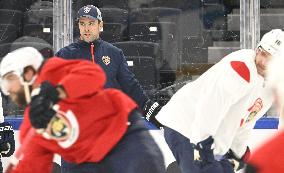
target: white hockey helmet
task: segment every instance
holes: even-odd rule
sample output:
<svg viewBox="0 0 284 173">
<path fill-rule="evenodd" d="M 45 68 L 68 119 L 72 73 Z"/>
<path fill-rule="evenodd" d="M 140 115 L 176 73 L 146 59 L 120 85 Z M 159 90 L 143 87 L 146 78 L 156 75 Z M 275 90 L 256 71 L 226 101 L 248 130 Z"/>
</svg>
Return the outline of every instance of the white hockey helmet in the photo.
<svg viewBox="0 0 284 173">
<path fill-rule="evenodd" d="M 9 53 L 4 57 L 3 58 L 0 65 L 0 73 L 2 81 L 1 83 L 2 91 L 6 94 L 7 94 L 7 90 L 6 92 L 3 86 L 5 81 L 3 79 L 4 76 L 9 73 L 12 72 L 16 74 L 20 77 L 20 81 L 24 84 L 23 74 L 24 68 L 30 66 L 31 66 L 37 71 L 41 65 L 43 61 L 43 58 L 40 52 L 38 52 L 35 48 L 31 47 L 24 47 L 15 50 Z M 32 82 L 28 83 L 30 85 L 33 81 L 32 79 Z"/>
<path fill-rule="evenodd" d="M 262 48 L 273 56 L 274 56 L 280 52 L 281 52 L 284 46 L 284 31 L 281 29 L 274 29 L 265 34 L 263 36 L 259 43 L 258 42 L 257 48 L 261 47 Z"/>
<path fill-rule="evenodd" d="M 22 75 L 24 68 L 28 66 L 32 66 L 35 70 L 39 70 L 38 69 L 42 63 L 43 59 L 43 58 L 40 52 L 38 52 L 35 48 L 31 47 L 25 47 L 18 49 L 7 54 L 2 60 L 0 68 L 0 73 L 1 77 L 2 77 L 8 73 L 11 72 L 15 72 L 21 75 Z"/>
</svg>

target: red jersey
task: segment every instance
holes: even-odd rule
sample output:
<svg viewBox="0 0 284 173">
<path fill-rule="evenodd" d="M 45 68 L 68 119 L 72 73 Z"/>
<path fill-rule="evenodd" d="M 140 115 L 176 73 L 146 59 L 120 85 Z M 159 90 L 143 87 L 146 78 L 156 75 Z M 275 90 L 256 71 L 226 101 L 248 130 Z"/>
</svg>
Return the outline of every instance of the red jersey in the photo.
<svg viewBox="0 0 284 173">
<path fill-rule="evenodd" d="M 128 125 L 128 116 L 131 111 L 137 107 L 136 103 L 131 99 L 120 91 L 113 89 L 103 89 L 106 79 L 102 69 L 97 65 L 87 61 L 77 60 L 65 60 L 55 57 L 46 61 L 39 73 L 35 82 L 37 86 L 46 79 L 54 85 L 62 85 L 67 94 L 67 98 L 58 102 L 59 110 L 64 112 L 63 116 L 69 121 L 71 125 L 69 130 L 72 132 L 65 141 L 57 141 L 43 137 L 45 135 L 36 134 L 29 143 L 28 150 L 24 150 L 24 156 L 17 166 L 14 172 L 19 172 L 24 173 L 28 172 L 43 173 L 51 172 L 53 154 L 58 153 L 66 161 L 77 163 L 88 162 L 98 162 L 102 160 L 119 141 L 126 132 Z M 29 119 L 29 107 L 27 107 L 24 114 L 24 118 L 20 130 L 20 142 L 22 143 L 31 127 Z M 60 125 L 54 127 L 60 127 Z"/>
<path fill-rule="evenodd" d="M 282 173 L 284 169 L 284 164 L 283 166 L 284 160 L 284 147 L 283 149 L 284 143 L 284 131 L 281 131 L 275 136 L 270 140 L 264 144 L 254 152 L 249 160 L 249 163 L 253 165 L 258 170 L 257 173 Z"/>
</svg>

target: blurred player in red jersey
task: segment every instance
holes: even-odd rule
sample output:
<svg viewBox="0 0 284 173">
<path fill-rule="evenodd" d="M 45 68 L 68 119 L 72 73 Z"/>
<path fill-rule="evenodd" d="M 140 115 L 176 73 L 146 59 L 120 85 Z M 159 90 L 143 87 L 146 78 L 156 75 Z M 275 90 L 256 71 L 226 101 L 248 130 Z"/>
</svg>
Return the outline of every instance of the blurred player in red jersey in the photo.
<svg viewBox="0 0 284 173">
<path fill-rule="evenodd" d="M 14 51 L 5 56 L 1 63 L 2 90 L 10 96 L 13 101 L 20 105 L 26 105 L 23 122 L 20 128 L 20 141 L 22 144 L 29 133 L 30 129 L 36 129 L 37 133 L 28 141 L 21 159 L 12 173 L 26 173 L 30 172 L 39 173 L 47 173 L 51 171 L 53 157 L 56 152 L 65 160 L 76 164 L 65 171 L 72 173 L 161 173 L 165 172 L 164 160 L 161 152 L 146 128 L 140 114 L 137 110 L 137 106 L 135 102 L 123 93 L 115 89 L 103 89 L 106 78 L 101 68 L 97 65 L 88 61 L 74 60 L 65 60 L 55 57 L 43 61 L 42 55 L 35 49 L 30 47 L 25 47 Z M 31 100 L 29 103 L 29 91 L 31 91 Z"/>
</svg>

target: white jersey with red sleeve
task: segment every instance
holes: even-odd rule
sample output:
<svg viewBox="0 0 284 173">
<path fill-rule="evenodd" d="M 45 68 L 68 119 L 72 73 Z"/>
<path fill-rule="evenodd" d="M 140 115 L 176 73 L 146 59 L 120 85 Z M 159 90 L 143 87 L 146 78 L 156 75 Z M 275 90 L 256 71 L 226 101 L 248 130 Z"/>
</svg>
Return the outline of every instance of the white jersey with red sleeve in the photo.
<svg viewBox="0 0 284 173">
<path fill-rule="evenodd" d="M 232 53 L 228 55 L 193 82 L 187 84 L 179 90 L 161 110 L 157 116 L 157 118 L 162 124 L 175 130 L 191 140 L 191 142 L 196 144 L 211 135 L 214 139 L 214 153 L 219 154 L 225 154 L 231 147 L 240 157 L 245 152 L 247 139 L 251 130 L 255 124 L 256 120 L 260 118 L 270 107 L 272 103 L 272 98 L 265 86 L 264 78 L 258 74 L 255 64 L 255 50 L 244 49 Z"/>
</svg>

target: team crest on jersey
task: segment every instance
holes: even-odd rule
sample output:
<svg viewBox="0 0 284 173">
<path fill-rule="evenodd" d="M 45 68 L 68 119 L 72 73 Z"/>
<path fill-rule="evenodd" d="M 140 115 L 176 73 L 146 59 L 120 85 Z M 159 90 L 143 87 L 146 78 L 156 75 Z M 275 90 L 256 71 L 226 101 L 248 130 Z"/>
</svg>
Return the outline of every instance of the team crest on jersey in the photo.
<svg viewBox="0 0 284 173">
<path fill-rule="evenodd" d="M 57 115 L 52 118 L 47 129 L 49 134 L 51 138 L 55 139 L 57 141 L 63 141 L 67 139 L 70 135 L 71 129 L 71 125 L 69 121 L 63 116 L 58 113 Z"/>
<path fill-rule="evenodd" d="M 52 139 L 58 142 L 59 145 L 64 148 L 70 147 L 78 139 L 79 133 L 79 126 L 76 117 L 72 111 L 68 110 L 66 113 L 58 110 L 56 116 L 53 117 L 47 127 L 44 136 L 49 139 Z"/>
<path fill-rule="evenodd" d="M 253 120 L 258 113 L 259 112 L 260 112 L 263 107 L 263 102 L 261 98 L 257 98 L 253 105 L 248 109 L 249 113 L 249 114 L 245 120 L 245 123 L 247 123 Z M 241 125 L 242 126 L 244 120 L 242 120 Z"/>
<path fill-rule="evenodd" d="M 84 13 L 89 13 L 91 9 L 90 7 L 84 7 Z"/>
<path fill-rule="evenodd" d="M 110 57 L 108 56 L 104 56 L 103 55 L 102 60 L 105 65 L 109 65 L 110 63 Z"/>
</svg>

